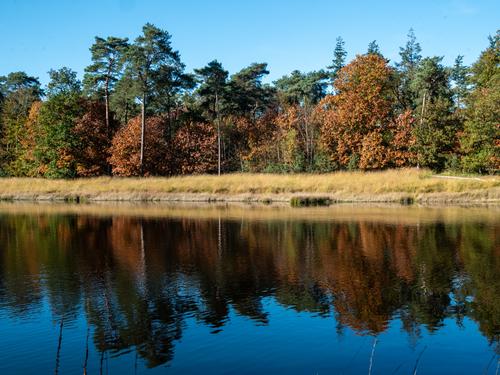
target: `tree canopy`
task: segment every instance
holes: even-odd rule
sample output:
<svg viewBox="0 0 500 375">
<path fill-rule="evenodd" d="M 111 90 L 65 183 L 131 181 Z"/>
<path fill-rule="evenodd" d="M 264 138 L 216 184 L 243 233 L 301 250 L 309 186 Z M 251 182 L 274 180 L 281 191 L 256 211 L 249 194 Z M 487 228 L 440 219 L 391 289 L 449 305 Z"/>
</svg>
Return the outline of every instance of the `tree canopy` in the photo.
<svg viewBox="0 0 500 375">
<path fill-rule="evenodd" d="M 91 58 L 81 81 L 77 72 L 65 67 L 49 70 L 50 81 L 43 88 L 38 79 L 24 72 L 13 72 L 0 77 L 0 175 L 17 176 L 73 177 L 109 174 L 122 175 L 165 175 L 195 173 L 219 173 L 243 171 L 291 173 L 296 172 L 325 172 L 342 169 L 376 170 L 386 168 L 413 167 L 481 173 L 498 173 L 500 169 L 500 31 L 489 37 L 485 50 L 471 66 L 465 65 L 463 56 L 459 55 L 451 66 L 445 66 L 442 56 L 425 56 L 413 30 L 409 30 L 406 43 L 399 49 L 399 61 L 392 62 L 385 58 L 376 40 L 368 41 L 368 48 L 348 61 L 343 37 L 336 38 L 331 64 L 310 72 L 295 70 L 269 83 L 269 68 L 266 62 L 254 62 L 235 71 L 228 71 L 220 61 L 213 59 L 204 66 L 187 71 L 170 33 L 148 22 L 136 38 L 130 39 L 116 36 L 96 37 L 90 48 Z"/>
</svg>

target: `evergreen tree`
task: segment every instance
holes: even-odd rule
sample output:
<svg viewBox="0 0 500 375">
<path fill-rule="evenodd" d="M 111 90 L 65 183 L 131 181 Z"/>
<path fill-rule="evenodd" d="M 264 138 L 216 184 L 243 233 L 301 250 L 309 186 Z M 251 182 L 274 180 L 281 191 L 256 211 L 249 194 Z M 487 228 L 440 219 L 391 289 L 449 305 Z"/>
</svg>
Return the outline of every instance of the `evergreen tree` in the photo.
<svg viewBox="0 0 500 375">
<path fill-rule="evenodd" d="M 143 171 L 145 131 L 145 124 L 148 107 L 150 101 L 154 109 L 154 104 L 159 105 L 158 101 L 154 103 L 155 98 L 167 102 L 167 109 L 170 109 L 173 102 L 173 97 L 178 90 L 184 86 L 184 76 L 181 76 L 185 66 L 181 63 L 179 52 L 174 50 L 171 45 L 171 37 L 168 32 L 160 29 L 153 25 L 148 23 L 143 28 L 143 34 L 135 39 L 134 43 L 130 47 L 127 54 L 128 66 L 127 65 L 128 73 L 137 85 L 137 93 L 141 102 L 141 130 L 140 155 L 141 175 Z"/>
<path fill-rule="evenodd" d="M 283 77 L 274 82 L 279 97 L 281 102 L 286 104 L 315 105 L 326 95 L 326 90 L 328 74 L 322 70 L 306 73 L 295 70 L 288 76 Z"/>
<path fill-rule="evenodd" d="M 463 56 L 459 55 L 455 60 L 454 65 L 451 70 L 451 78 L 454 84 L 453 92 L 454 96 L 454 100 L 457 108 L 459 109 L 463 107 L 465 98 L 469 91 L 469 68 L 463 65 Z"/>
<path fill-rule="evenodd" d="M 474 84 L 474 89 L 467 101 L 466 119 L 463 132 L 460 141 L 463 154 L 462 165 L 466 171 L 483 173 L 488 172 L 497 172 L 500 168 L 500 64 L 500 31 L 497 31 L 496 35 L 490 38 L 490 46 L 482 52 L 478 60 L 472 65 L 470 81 Z"/>
<path fill-rule="evenodd" d="M 43 176 L 53 178 L 67 178 L 76 176 L 76 163 L 75 152 L 78 148 L 80 140 L 74 130 L 77 120 L 85 113 L 85 104 L 81 94 L 81 84 L 76 77 L 76 73 L 68 68 L 60 68 L 62 69 L 49 71 L 50 81 L 47 86 L 48 100 L 44 102 L 39 112 L 38 121 L 39 134 L 35 150 L 36 168 Z"/>
<path fill-rule="evenodd" d="M 219 176 L 221 173 L 221 126 L 220 122 L 221 104 L 224 105 L 224 101 L 227 94 L 227 85 L 228 73 L 217 60 L 209 62 L 206 67 L 194 70 L 200 84 L 197 90 L 197 93 L 200 98 L 200 105 L 204 112 L 208 118 L 208 120 L 215 123 L 217 131 L 217 144 L 218 164 L 217 171 Z"/>
<path fill-rule="evenodd" d="M 400 81 L 398 93 L 398 100 L 402 110 L 409 109 L 414 109 L 416 106 L 414 93 L 411 87 L 415 72 L 422 58 L 420 45 L 417 41 L 413 29 L 410 29 L 408 35 L 408 39 L 405 47 L 400 47 L 400 55 L 401 61 L 395 64 L 398 70 L 399 80 Z"/>
<path fill-rule="evenodd" d="M 331 65 L 327 67 L 330 71 L 330 76 L 333 82 L 336 78 L 338 73 L 345 65 L 347 53 L 345 49 L 345 43 L 343 39 L 339 36 L 336 40 L 336 45 L 334 51 L 334 56 Z"/>
<path fill-rule="evenodd" d="M 268 85 L 262 84 L 262 80 L 265 75 L 269 74 L 266 63 L 254 63 L 231 76 L 228 85 L 228 96 L 231 100 L 227 103 L 230 113 L 247 117 L 255 120 L 260 114 L 264 113 L 271 103 L 273 99 L 274 89 Z"/>
<path fill-rule="evenodd" d="M 415 151 L 417 155 L 418 165 L 433 169 L 440 170 L 446 167 L 453 153 L 456 142 L 456 136 L 459 124 L 453 114 L 453 95 L 450 85 L 449 71 L 441 63 L 442 57 L 424 58 L 415 70 L 413 79 L 410 86 L 416 107 L 414 112 L 417 119 L 414 131 L 416 140 Z"/>
<path fill-rule="evenodd" d="M 124 74 L 116 83 L 114 87 L 114 91 L 110 98 L 110 106 L 113 110 L 115 117 L 121 125 L 127 124 L 129 120 L 137 116 L 140 112 L 140 106 L 137 102 L 136 99 L 138 95 L 136 83 L 130 74 Z"/>
<path fill-rule="evenodd" d="M 110 96 L 114 86 L 121 76 L 125 53 L 128 47 L 128 39 L 113 37 L 109 37 L 105 39 L 96 36 L 95 42 L 90 49 L 92 61 L 93 63 L 85 69 L 84 84 L 86 92 L 99 96 L 104 95 L 106 128 L 110 130 Z"/>
<path fill-rule="evenodd" d="M 377 40 L 374 40 L 370 42 L 367 49 L 367 54 L 373 54 L 378 56 L 383 57 L 383 56 L 380 51 L 380 49 L 376 41 Z"/>
</svg>

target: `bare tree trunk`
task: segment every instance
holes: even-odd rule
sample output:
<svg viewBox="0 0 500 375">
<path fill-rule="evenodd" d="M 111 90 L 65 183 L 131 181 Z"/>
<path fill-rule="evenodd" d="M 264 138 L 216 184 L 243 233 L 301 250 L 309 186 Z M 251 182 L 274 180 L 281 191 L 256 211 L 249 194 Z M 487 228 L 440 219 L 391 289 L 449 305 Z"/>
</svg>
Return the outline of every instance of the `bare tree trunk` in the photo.
<svg viewBox="0 0 500 375">
<path fill-rule="evenodd" d="M 107 132 L 108 136 L 110 136 L 110 129 L 109 110 L 109 80 L 107 77 L 105 83 L 105 89 L 104 87 L 105 93 L 105 120 Z"/>
<path fill-rule="evenodd" d="M 216 92 L 215 99 L 215 105 L 216 119 L 217 133 L 218 153 L 218 176 L 222 175 L 221 174 L 221 138 L 220 125 L 218 113 L 218 95 Z"/>
<path fill-rule="evenodd" d="M 140 158 L 140 175 L 143 176 L 144 174 L 144 154 L 145 132 L 145 114 L 146 100 L 146 96 L 144 92 L 142 96 L 141 115 L 141 137 Z"/>
<path fill-rule="evenodd" d="M 110 143 L 108 144 L 111 144 L 111 137 L 110 120 L 110 116 L 109 111 L 110 113 L 109 104 L 109 77 L 107 77 L 105 83 L 105 119 L 106 131 L 107 137 Z M 110 163 L 106 163 L 107 167 L 106 167 L 108 174 L 112 175 L 111 174 L 112 171 Z"/>
<path fill-rule="evenodd" d="M 420 131 L 422 131 L 424 120 L 425 111 L 426 101 L 426 96 L 427 92 L 424 92 L 423 98 L 421 115 L 420 122 Z M 420 148 L 417 148 L 417 169 L 421 168 L 420 167 L 420 163 L 419 159 L 418 154 Z"/>
</svg>

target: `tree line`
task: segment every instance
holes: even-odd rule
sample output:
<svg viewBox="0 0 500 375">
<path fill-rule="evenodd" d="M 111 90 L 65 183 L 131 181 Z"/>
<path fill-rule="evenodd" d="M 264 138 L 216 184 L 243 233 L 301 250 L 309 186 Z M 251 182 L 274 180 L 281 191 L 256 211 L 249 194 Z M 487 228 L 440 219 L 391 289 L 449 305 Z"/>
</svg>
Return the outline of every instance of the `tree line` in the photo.
<svg viewBox="0 0 500 375">
<path fill-rule="evenodd" d="M 422 167 L 440 171 L 445 169 L 480 173 L 496 173 L 500 168 L 500 31 L 489 37 L 489 43 L 472 66 L 463 65 L 463 56 L 457 57 L 453 66 L 445 66 L 439 56 L 423 57 L 421 48 L 411 28 L 405 46 L 400 48 L 399 61 L 392 63 L 382 55 L 376 41 L 370 43 L 366 51 L 347 63 L 345 43 L 341 37 L 337 38 L 331 65 L 321 70 L 306 73 L 296 70 L 270 84 L 262 83 L 269 71 L 266 63 L 254 63 L 232 75 L 216 60 L 188 74 L 178 52 L 173 49 L 169 32 L 147 23 L 134 41 L 116 37 L 97 37 L 90 49 L 92 59 L 80 83 L 76 72 L 66 67 L 49 71 L 50 82 L 43 88 L 37 78 L 22 72 L 14 72 L 0 78 L 0 175 L 63 178 L 105 175 L 131 176 L 138 175 L 169 175 L 203 173 L 223 173 L 239 171 L 287 173 L 296 172 L 325 172 L 346 169 L 374 170 L 387 168 Z"/>
</svg>

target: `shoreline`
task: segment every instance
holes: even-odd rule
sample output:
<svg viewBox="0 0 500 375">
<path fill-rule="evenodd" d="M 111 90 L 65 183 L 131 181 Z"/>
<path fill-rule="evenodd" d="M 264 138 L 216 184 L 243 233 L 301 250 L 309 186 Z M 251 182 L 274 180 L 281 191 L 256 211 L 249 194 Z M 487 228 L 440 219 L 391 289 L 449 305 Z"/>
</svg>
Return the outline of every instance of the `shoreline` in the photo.
<svg viewBox="0 0 500 375">
<path fill-rule="evenodd" d="M 298 206 L 307 205 L 324 205 L 340 203 L 460 204 L 485 204 L 500 205 L 500 179 L 494 176 L 476 177 L 466 177 L 435 175 L 425 170 L 405 169 L 374 172 L 339 172 L 327 174 L 295 174 L 291 175 L 259 174 L 196 175 L 191 176 L 130 178 L 110 177 L 82 178 L 73 180 L 30 178 L 0 178 L 0 201 L 58 201 L 78 203 L 89 202 L 164 202 L 219 203 L 285 203 Z"/>
<path fill-rule="evenodd" d="M 78 192 L 56 193 L 4 193 L 0 191 L 0 201 L 25 202 L 62 202 L 77 203 L 120 202 L 136 202 L 195 203 L 253 203 L 270 204 L 313 205 L 328 205 L 348 203 L 366 204 L 373 203 L 394 203 L 406 205 L 417 204 L 477 204 L 500 205 L 500 188 L 484 190 L 474 190 L 456 193 L 444 192 L 438 192 L 411 194 L 400 192 L 385 194 L 327 193 L 306 192 L 283 194 L 267 194 L 255 193 L 233 194 L 201 193 L 173 193 L 151 192 L 117 192 L 95 193 Z M 298 200 L 297 204 L 292 203 Z"/>
</svg>

